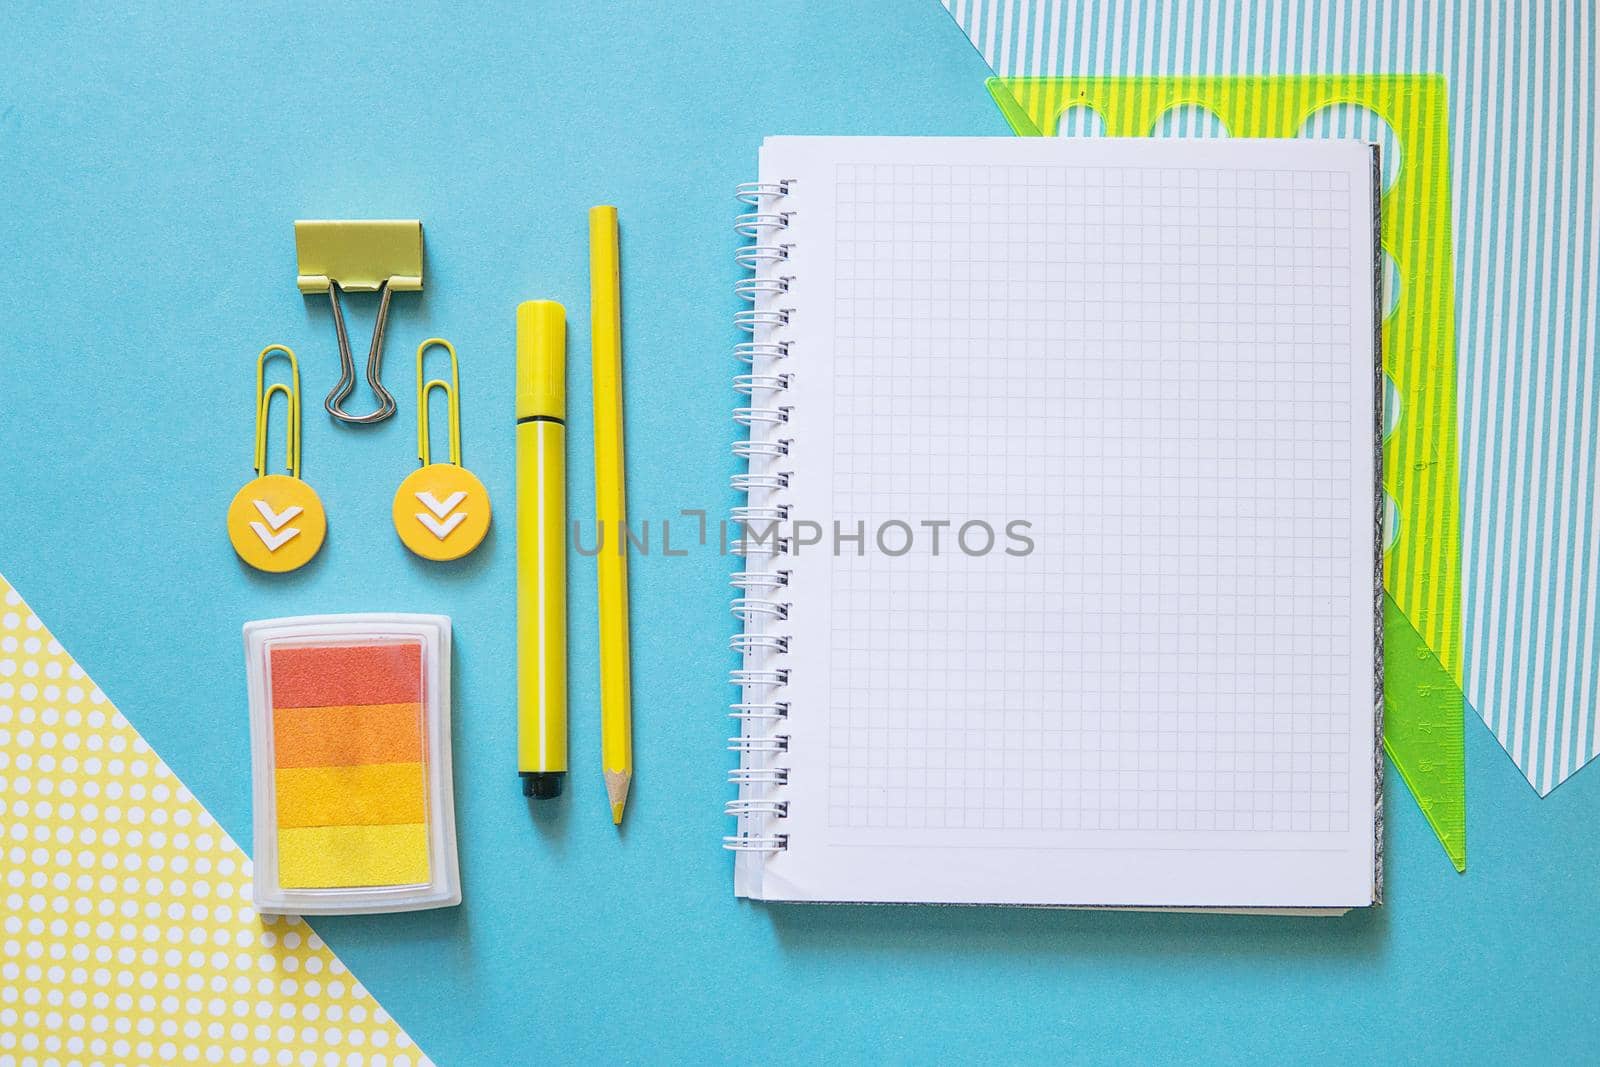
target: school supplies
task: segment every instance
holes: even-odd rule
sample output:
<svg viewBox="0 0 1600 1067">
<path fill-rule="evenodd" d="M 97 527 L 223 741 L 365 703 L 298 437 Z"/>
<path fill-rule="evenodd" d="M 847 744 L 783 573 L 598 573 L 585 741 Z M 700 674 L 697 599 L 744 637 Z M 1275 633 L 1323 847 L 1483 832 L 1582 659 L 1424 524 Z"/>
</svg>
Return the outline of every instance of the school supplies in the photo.
<svg viewBox="0 0 1600 1067">
<path fill-rule="evenodd" d="M 471 552 L 482 542 L 491 522 L 491 505 L 484 484 L 461 463 L 459 366 L 452 343 L 433 337 L 419 344 L 416 356 L 418 423 L 418 456 L 422 467 L 408 475 L 397 488 L 391 512 L 398 536 L 411 551 L 429 560 L 454 560 Z M 435 388 L 444 393 L 448 409 L 449 462 L 431 463 L 429 419 L 429 396 Z M 432 379 L 424 382 L 424 359 L 429 348 L 444 348 L 450 359 L 450 380 Z"/>
<path fill-rule="evenodd" d="M 516 452 L 517 456 L 518 770 L 525 796 L 547 799 L 559 796 L 567 767 L 565 409 L 565 323 L 563 306 L 549 301 L 527 301 L 517 308 Z"/>
<path fill-rule="evenodd" d="M 265 913 L 332 914 L 398 911 L 456 905 L 461 899 L 454 829 L 450 739 L 450 620 L 444 616 L 376 613 L 295 617 L 249 622 L 244 627 L 252 744 L 255 908 Z"/>
<path fill-rule="evenodd" d="M 1381 887 L 1381 821 L 1376 160 L 1368 144 L 1346 141 L 963 138 L 774 138 L 763 143 L 759 181 L 742 187 L 743 295 L 739 423 L 747 428 L 738 539 L 735 735 L 735 892 L 766 900 L 978 903 L 1334 911 L 1377 903 Z"/>
<path fill-rule="evenodd" d="M 596 512 L 601 549 L 598 556 L 598 570 L 603 774 L 614 823 L 621 822 L 633 771 L 631 728 L 627 553 L 628 547 L 625 482 L 621 331 L 619 238 L 616 207 L 596 205 L 589 214 L 595 444 Z"/>
<path fill-rule="evenodd" d="M 299 369 L 294 352 L 283 345 L 269 345 L 258 354 L 255 400 L 254 478 L 236 493 L 227 512 L 227 528 L 231 543 L 242 561 L 259 570 L 279 573 L 293 570 L 307 563 L 321 547 L 326 533 L 326 516 L 318 494 L 301 478 L 301 421 Z M 267 474 L 267 424 L 273 395 L 285 397 L 285 474 Z M 265 364 L 274 355 L 281 355 L 290 363 L 290 382 L 265 386 Z"/>
<path fill-rule="evenodd" d="M 371 424 L 387 418 L 397 409 L 393 396 L 381 383 L 382 349 L 391 296 L 394 291 L 420 291 L 423 286 L 423 243 L 421 223 L 417 220 L 297 220 L 294 225 L 298 264 L 297 286 L 302 293 L 329 293 L 340 357 L 340 378 L 325 400 L 325 409 L 336 418 L 350 424 Z M 365 366 L 365 378 L 379 406 L 373 412 L 358 416 L 345 411 L 342 406 L 355 387 L 356 369 L 341 306 L 340 292 L 377 292 L 380 303 Z"/>
</svg>

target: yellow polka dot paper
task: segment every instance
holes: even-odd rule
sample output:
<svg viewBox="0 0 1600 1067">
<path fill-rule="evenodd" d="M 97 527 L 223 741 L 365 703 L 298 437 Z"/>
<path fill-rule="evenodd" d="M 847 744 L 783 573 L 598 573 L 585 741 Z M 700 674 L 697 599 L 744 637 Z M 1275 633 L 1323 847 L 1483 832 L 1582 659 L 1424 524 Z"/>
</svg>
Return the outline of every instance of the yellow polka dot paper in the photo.
<svg viewBox="0 0 1600 1067">
<path fill-rule="evenodd" d="M 4 579 L 0 577 L 0 1067 L 72 1067 L 76 1065 L 269 1064 L 305 1067 L 420 1067 L 430 1062 L 301 918 L 260 916 L 251 909 L 250 860 L 76 665 Z"/>
</svg>

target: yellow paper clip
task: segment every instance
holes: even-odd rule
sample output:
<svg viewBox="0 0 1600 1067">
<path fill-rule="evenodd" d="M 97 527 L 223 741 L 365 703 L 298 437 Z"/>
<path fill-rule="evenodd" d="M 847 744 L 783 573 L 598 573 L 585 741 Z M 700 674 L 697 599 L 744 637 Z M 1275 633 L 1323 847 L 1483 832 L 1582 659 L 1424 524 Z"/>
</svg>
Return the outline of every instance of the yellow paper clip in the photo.
<svg viewBox="0 0 1600 1067">
<path fill-rule="evenodd" d="M 461 464 L 458 360 L 452 343 L 440 338 L 429 338 L 417 350 L 416 376 L 418 396 L 418 457 L 422 466 L 400 482 L 392 506 L 392 517 L 401 542 L 422 558 L 439 561 L 453 560 L 468 554 L 482 542 L 491 521 L 491 504 L 483 483 Z M 449 432 L 449 462 L 435 463 L 431 460 L 429 416 L 429 397 L 436 388 L 444 393 L 447 405 Z M 425 380 L 423 365 L 426 353 L 433 347 L 442 347 L 450 357 L 450 381 L 439 378 Z"/>
<path fill-rule="evenodd" d="M 301 414 L 299 373 L 295 352 L 283 345 L 270 345 L 259 353 L 257 363 L 253 464 L 256 477 L 239 490 L 230 505 L 226 522 L 231 543 L 242 560 L 258 570 L 281 573 L 299 568 L 317 554 L 326 534 L 326 515 L 317 493 L 301 479 Z M 285 441 L 286 474 L 267 474 L 267 425 L 273 396 L 284 395 L 286 410 Z M 265 385 L 265 364 L 274 354 L 286 357 L 290 370 L 290 382 Z"/>
<path fill-rule="evenodd" d="M 295 233 L 298 264 L 297 286 L 302 293 L 329 293 L 341 361 L 340 378 L 324 402 L 326 410 L 337 419 L 354 424 L 370 424 L 388 418 L 397 409 L 393 396 L 381 383 L 382 347 L 391 294 L 395 291 L 420 291 L 423 286 L 423 240 L 420 220 L 296 220 Z M 356 370 L 340 301 L 340 292 L 377 292 L 380 302 L 366 364 L 365 378 L 379 404 L 376 410 L 364 415 L 352 415 L 341 407 L 355 387 Z"/>
<path fill-rule="evenodd" d="M 429 395 L 434 388 L 444 390 L 448 411 L 450 463 L 459 466 L 461 462 L 461 450 L 459 416 L 459 367 L 456 353 L 452 344 L 441 338 L 432 338 L 422 343 L 417 351 L 416 374 L 418 397 L 418 458 L 423 467 L 431 464 L 429 413 Z M 436 378 L 424 382 L 424 356 L 432 345 L 445 348 L 450 360 L 451 378 L 449 382 Z"/>
<path fill-rule="evenodd" d="M 258 478 L 267 475 L 267 423 L 272 395 L 283 395 L 286 399 L 285 457 L 288 476 L 298 479 L 301 475 L 301 421 L 298 365 L 293 351 L 285 346 L 273 345 L 264 349 L 258 356 L 256 392 L 256 412 L 254 469 Z M 292 385 L 280 382 L 265 387 L 265 365 L 268 358 L 275 354 L 285 355 L 290 365 Z"/>
</svg>

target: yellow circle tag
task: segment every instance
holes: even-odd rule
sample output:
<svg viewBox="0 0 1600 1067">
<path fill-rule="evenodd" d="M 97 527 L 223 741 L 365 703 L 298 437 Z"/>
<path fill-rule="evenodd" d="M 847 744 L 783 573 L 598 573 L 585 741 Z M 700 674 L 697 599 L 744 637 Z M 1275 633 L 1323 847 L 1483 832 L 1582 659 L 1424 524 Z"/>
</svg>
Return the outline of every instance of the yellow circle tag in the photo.
<svg viewBox="0 0 1600 1067">
<path fill-rule="evenodd" d="M 293 570 L 307 563 L 320 549 L 326 533 L 326 515 L 317 493 L 304 481 L 287 475 L 273 474 L 256 478 L 239 490 L 229 507 L 227 521 L 229 537 L 236 552 L 244 562 L 260 570 L 279 573 Z"/>
<path fill-rule="evenodd" d="M 453 463 L 434 463 L 414 471 L 403 480 L 395 494 L 392 511 L 394 524 L 401 541 L 414 553 L 428 559 L 440 561 L 454 560 L 471 552 L 480 544 L 487 532 L 491 517 L 490 501 L 486 489 L 478 478 L 465 468 Z"/>
</svg>

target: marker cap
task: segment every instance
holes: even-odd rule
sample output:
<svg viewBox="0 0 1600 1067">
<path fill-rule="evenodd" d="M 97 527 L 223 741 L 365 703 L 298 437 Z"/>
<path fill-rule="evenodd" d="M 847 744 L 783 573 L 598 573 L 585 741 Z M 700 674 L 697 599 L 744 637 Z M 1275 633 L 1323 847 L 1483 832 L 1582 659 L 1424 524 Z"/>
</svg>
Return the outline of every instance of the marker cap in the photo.
<svg viewBox="0 0 1600 1067">
<path fill-rule="evenodd" d="M 562 305 L 554 301 L 536 300 L 519 303 L 517 310 L 517 358 L 516 413 L 518 420 L 536 415 L 565 419 L 565 313 Z"/>
</svg>

